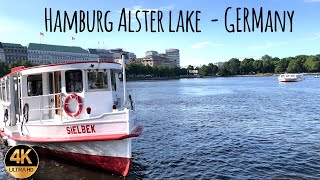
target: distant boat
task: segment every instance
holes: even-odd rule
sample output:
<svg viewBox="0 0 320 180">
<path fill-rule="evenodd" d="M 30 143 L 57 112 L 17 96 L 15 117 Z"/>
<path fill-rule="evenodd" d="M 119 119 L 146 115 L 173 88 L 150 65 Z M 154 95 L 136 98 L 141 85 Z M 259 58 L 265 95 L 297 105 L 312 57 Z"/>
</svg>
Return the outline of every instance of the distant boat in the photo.
<svg viewBox="0 0 320 180">
<path fill-rule="evenodd" d="M 315 75 L 314 78 L 319 78 L 319 75 Z"/>
<path fill-rule="evenodd" d="M 303 75 L 304 74 L 281 74 L 278 78 L 279 82 L 296 82 L 304 80 Z"/>
</svg>

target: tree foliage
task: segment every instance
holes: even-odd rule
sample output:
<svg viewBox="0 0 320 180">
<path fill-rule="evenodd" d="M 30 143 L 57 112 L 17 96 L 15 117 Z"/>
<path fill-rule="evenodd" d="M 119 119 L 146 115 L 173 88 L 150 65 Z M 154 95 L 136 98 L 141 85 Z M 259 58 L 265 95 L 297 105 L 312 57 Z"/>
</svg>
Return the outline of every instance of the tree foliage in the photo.
<svg viewBox="0 0 320 180">
<path fill-rule="evenodd" d="M 284 73 L 286 72 L 291 73 L 316 72 L 320 72 L 320 55 L 312 56 L 300 55 L 293 57 L 282 58 L 274 57 L 274 58 L 268 55 L 264 55 L 261 59 L 256 60 L 252 58 L 249 59 L 247 58 L 243 60 L 239 63 L 238 59 L 234 58 L 231 59 L 223 65 L 223 66 L 219 68 L 219 75 L 223 76 L 236 75 L 246 75 L 260 73 Z"/>
<path fill-rule="evenodd" d="M 221 76 L 246 75 L 261 73 L 298 73 L 309 72 L 311 73 L 320 72 L 320 54 L 314 56 L 300 55 L 293 57 L 280 58 L 267 55 L 262 56 L 261 59 L 256 60 L 252 58 L 247 58 L 241 61 L 237 58 L 233 58 L 228 61 L 224 63 L 224 65 L 218 68 L 217 66 L 212 63 L 199 67 L 195 67 L 190 65 L 186 68 L 172 67 L 160 66 L 152 67 L 148 65 L 146 66 L 140 63 L 132 63 L 127 66 L 127 72 L 128 76 L 135 77 L 146 77 L 150 76 L 155 77 L 165 77 L 180 76 L 184 76 L 188 75 L 188 70 L 198 70 L 200 76 L 216 76 L 217 74 Z M 5 64 L 4 62 L 0 61 L 0 75 L 2 76 L 8 73 L 13 68 L 19 66 L 25 66 L 27 67 L 36 65 L 26 60 L 22 61 L 15 61 L 9 64 Z"/>
<path fill-rule="evenodd" d="M 306 60 L 303 65 L 305 69 L 309 72 L 319 72 L 320 70 L 320 56 L 310 56 L 306 58 Z"/>
<path fill-rule="evenodd" d="M 132 63 L 127 66 L 127 74 L 132 77 L 144 77 L 148 76 L 157 77 L 165 77 L 180 76 L 187 75 L 188 73 L 187 69 L 183 68 L 174 67 L 160 66 L 152 67 L 148 65 L 146 66 L 140 63 Z"/>
</svg>

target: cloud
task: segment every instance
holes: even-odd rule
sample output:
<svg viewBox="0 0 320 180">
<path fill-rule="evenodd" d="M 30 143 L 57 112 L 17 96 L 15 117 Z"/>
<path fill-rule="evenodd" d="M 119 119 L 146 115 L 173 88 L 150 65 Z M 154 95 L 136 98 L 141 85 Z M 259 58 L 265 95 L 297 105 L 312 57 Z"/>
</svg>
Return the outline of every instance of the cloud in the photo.
<svg viewBox="0 0 320 180">
<path fill-rule="evenodd" d="M 313 3 L 320 2 L 320 0 L 304 0 L 304 2 L 309 3 Z"/>
<path fill-rule="evenodd" d="M 218 43 L 213 43 L 205 42 L 201 42 L 196 44 L 195 44 L 191 47 L 194 49 L 199 49 L 209 45 L 212 47 L 219 47 L 224 46 L 224 44 Z"/>
<path fill-rule="evenodd" d="M 199 49 L 204 47 L 205 46 L 209 44 L 209 42 L 201 42 L 196 44 L 195 44 L 191 47 L 194 49 Z"/>
<path fill-rule="evenodd" d="M 265 42 L 267 43 L 256 45 L 254 45 L 248 46 L 248 50 L 251 51 L 257 51 L 266 50 L 276 47 L 282 46 L 288 44 L 287 42 Z"/>
<path fill-rule="evenodd" d="M 314 33 L 311 37 L 304 38 L 300 40 L 311 41 L 319 40 L 320 38 L 320 32 L 318 32 Z M 320 3 L 320 0 L 319 1 Z"/>
</svg>

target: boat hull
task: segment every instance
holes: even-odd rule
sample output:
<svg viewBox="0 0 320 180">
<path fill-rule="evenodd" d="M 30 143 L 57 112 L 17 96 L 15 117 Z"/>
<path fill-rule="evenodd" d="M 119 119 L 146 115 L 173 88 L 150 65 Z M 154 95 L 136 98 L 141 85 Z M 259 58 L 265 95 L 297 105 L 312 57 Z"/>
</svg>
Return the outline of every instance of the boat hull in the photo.
<svg viewBox="0 0 320 180">
<path fill-rule="evenodd" d="M 296 79 L 279 79 L 279 82 L 298 82 L 303 80 L 301 79 L 302 80 L 298 79 L 300 80 Z"/>
<path fill-rule="evenodd" d="M 131 156 L 131 139 L 124 139 L 126 140 L 108 141 L 96 141 L 65 143 L 35 143 L 19 141 L 13 141 L 8 140 L 10 145 L 15 145 L 22 144 L 29 145 L 35 148 L 38 153 L 45 154 L 49 154 L 65 160 L 69 161 L 73 163 L 77 163 L 101 169 L 105 170 L 109 172 L 119 174 L 125 176 L 128 174 L 130 167 L 132 157 Z"/>
</svg>

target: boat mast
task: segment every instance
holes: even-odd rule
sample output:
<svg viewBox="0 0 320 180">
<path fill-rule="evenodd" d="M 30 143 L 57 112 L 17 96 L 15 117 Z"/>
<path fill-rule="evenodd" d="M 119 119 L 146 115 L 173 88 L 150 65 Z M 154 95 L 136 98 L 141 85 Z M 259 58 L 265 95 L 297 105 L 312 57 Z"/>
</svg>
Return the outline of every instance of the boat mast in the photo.
<svg viewBox="0 0 320 180">
<path fill-rule="evenodd" d="M 126 104 L 127 99 L 126 94 L 127 96 L 126 85 L 126 72 L 125 68 L 126 68 L 125 58 L 125 54 L 123 52 L 122 57 L 122 69 L 123 73 L 122 71 L 123 76 L 122 74 L 123 80 L 123 89 L 124 93 L 123 91 L 124 97 L 124 104 Z"/>
</svg>

